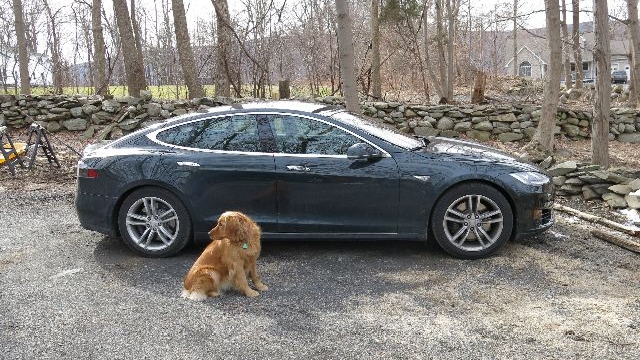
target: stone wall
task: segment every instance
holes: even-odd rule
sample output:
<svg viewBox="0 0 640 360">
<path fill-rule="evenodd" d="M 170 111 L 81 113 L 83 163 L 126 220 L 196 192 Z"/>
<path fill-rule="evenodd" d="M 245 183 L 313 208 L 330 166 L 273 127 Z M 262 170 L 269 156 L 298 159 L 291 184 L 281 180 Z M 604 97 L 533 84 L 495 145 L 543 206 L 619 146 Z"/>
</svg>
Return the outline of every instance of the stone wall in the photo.
<svg viewBox="0 0 640 360">
<path fill-rule="evenodd" d="M 65 130 L 85 132 L 85 137 L 92 137 L 97 132 L 100 138 L 116 137 L 152 122 L 230 102 L 213 98 L 200 98 L 189 100 L 154 100 L 149 92 L 144 92 L 141 98 L 125 97 L 117 99 L 107 99 L 97 96 L 65 96 L 43 95 L 38 96 L 0 95 L 0 125 L 5 124 L 12 127 L 24 127 L 35 121 L 39 122 L 51 132 Z M 363 102 L 362 107 L 364 113 L 392 125 L 405 132 L 426 136 L 436 135 L 448 137 L 466 136 L 481 141 L 495 138 L 504 142 L 530 139 L 534 133 L 541 115 L 540 106 L 524 104 L 478 105 L 419 105 L 394 102 Z M 612 108 L 609 138 L 627 142 L 640 142 L 640 112 L 633 109 Z M 590 111 L 574 110 L 560 107 L 558 111 L 556 133 L 572 138 L 586 138 L 590 136 L 590 126 L 592 115 Z M 328 97 L 314 100 L 330 104 L 341 104 L 341 98 Z"/>
<path fill-rule="evenodd" d="M 482 142 L 494 137 L 501 141 L 505 142 L 529 139 L 533 136 L 542 112 L 540 106 L 522 104 L 506 105 L 440 105 L 434 106 L 412 105 L 384 102 L 363 103 L 364 114 L 382 119 L 385 122 L 393 125 L 406 132 L 427 136 L 434 135 L 453 137 L 464 135 Z M 610 140 L 616 139 L 627 142 L 640 142 L 640 112 L 633 109 L 612 108 L 610 122 Z M 592 115 L 591 111 L 575 110 L 559 107 L 557 115 L 557 124 L 555 133 L 564 135 L 570 138 L 589 138 Z"/>
</svg>

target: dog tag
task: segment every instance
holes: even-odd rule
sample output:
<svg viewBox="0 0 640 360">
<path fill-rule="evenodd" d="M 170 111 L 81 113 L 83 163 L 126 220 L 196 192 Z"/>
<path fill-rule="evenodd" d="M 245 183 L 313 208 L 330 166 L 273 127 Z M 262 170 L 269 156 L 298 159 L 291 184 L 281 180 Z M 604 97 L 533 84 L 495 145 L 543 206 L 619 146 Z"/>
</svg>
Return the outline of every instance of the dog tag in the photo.
<svg viewBox="0 0 640 360">
<path fill-rule="evenodd" d="M 247 243 L 243 243 L 242 246 L 243 249 L 248 249 L 248 244 Z"/>
</svg>

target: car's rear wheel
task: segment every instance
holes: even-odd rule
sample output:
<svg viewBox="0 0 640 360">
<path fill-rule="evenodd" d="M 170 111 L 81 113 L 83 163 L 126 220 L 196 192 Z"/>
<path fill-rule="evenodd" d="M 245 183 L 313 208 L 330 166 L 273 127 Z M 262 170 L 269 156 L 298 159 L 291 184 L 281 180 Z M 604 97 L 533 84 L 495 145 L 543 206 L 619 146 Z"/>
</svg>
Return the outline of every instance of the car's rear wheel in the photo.
<svg viewBox="0 0 640 360">
<path fill-rule="evenodd" d="M 433 234 L 437 242 L 445 251 L 454 256 L 466 259 L 476 259 L 491 255 L 510 239 L 513 228 L 513 216 L 510 204 L 502 193 L 493 187 L 482 183 L 465 183 L 448 190 L 437 202 L 431 215 L 431 225 Z"/>
<path fill-rule="evenodd" d="M 151 257 L 165 257 L 174 255 L 184 248 L 189 241 L 191 234 L 191 221 L 188 211 L 181 201 L 172 193 L 164 189 L 147 187 L 136 190 L 129 195 L 123 202 L 119 210 L 118 223 L 121 236 L 126 245 L 134 251 L 144 256 Z"/>
</svg>

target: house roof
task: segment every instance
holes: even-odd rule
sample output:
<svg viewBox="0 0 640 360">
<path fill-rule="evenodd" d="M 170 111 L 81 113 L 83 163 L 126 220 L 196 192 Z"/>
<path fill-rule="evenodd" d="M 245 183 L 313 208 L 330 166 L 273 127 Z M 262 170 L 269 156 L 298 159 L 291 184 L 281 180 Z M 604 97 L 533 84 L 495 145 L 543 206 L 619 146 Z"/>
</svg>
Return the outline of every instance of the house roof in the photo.
<svg viewBox="0 0 640 360">
<path fill-rule="evenodd" d="M 545 65 L 548 63 L 544 61 L 544 60 L 528 47 L 526 45 L 522 47 L 521 47 L 517 54 L 518 55 L 524 50 L 525 50 L 532 54 L 541 64 Z M 509 67 L 512 62 L 514 59 L 514 57 L 512 57 L 507 63 L 505 66 L 505 68 Z"/>
</svg>

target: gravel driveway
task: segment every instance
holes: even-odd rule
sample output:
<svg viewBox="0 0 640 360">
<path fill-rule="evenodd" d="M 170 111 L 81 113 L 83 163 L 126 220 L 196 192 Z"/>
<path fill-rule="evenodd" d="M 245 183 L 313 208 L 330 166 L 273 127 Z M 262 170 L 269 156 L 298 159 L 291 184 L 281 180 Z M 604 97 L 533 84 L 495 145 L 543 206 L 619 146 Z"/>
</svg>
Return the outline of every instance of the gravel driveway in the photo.
<svg viewBox="0 0 640 360">
<path fill-rule="evenodd" d="M 73 187 L 66 185 L 53 190 L 36 189 L 12 193 L 0 185 L 0 336 L 0 359 L 235 359 L 365 358 L 369 359 L 476 358 L 601 358 L 636 359 L 640 353 L 640 256 L 586 235 L 575 218 L 560 217 L 552 230 L 540 236 L 511 243 L 492 258 L 467 262 L 449 257 L 435 246 L 408 242 L 264 242 L 259 267 L 270 290 L 251 300 L 233 292 L 198 304 L 180 298 L 182 277 L 203 248 L 191 247 L 177 257 L 166 259 L 148 259 L 135 256 L 118 240 L 80 229 L 73 206 Z"/>
</svg>

